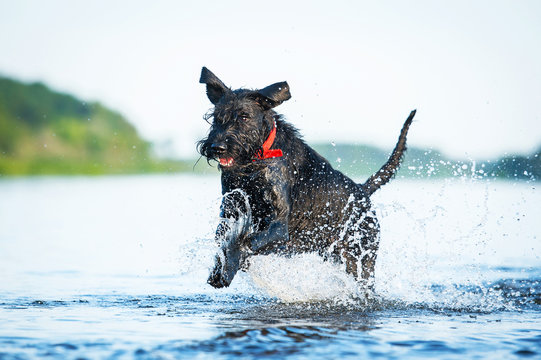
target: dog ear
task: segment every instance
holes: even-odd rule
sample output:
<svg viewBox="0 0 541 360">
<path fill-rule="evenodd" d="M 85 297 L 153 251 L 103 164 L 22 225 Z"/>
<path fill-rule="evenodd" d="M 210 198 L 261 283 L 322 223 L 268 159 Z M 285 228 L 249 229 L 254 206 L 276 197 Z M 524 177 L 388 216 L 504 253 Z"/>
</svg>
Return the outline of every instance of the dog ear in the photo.
<svg viewBox="0 0 541 360">
<path fill-rule="evenodd" d="M 205 84 L 206 84 L 207 95 L 210 101 L 215 105 L 226 92 L 230 91 L 220 79 L 209 70 L 203 66 L 199 82 Z"/>
<path fill-rule="evenodd" d="M 277 106 L 292 97 L 289 90 L 289 85 L 285 81 L 283 82 L 275 83 L 257 91 L 257 94 L 263 97 L 262 105 L 268 108 L 272 108 Z"/>
</svg>

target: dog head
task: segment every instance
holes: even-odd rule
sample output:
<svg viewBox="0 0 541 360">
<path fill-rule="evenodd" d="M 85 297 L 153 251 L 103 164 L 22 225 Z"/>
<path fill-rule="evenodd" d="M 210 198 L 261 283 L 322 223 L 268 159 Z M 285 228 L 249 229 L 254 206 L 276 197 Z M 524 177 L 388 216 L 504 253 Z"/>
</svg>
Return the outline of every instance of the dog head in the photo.
<svg viewBox="0 0 541 360">
<path fill-rule="evenodd" d="M 207 96 L 215 106 L 205 117 L 211 125 L 208 137 L 198 142 L 198 151 L 209 160 L 218 160 L 221 170 L 233 168 L 251 163 L 255 154 L 259 152 L 274 126 L 275 116 L 274 108 L 291 97 L 287 82 L 279 82 L 258 90 L 237 89 L 233 90 L 224 85 L 222 81 L 204 66 L 201 74 L 200 83 L 206 84 Z"/>
</svg>

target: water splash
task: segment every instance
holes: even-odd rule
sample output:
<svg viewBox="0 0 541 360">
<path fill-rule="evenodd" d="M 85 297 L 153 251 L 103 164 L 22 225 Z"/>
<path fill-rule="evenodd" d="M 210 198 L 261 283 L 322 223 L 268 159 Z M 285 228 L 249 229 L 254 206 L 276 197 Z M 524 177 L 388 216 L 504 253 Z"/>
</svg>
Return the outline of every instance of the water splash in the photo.
<svg viewBox="0 0 541 360">
<path fill-rule="evenodd" d="M 401 181 L 399 186 L 393 183 L 375 195 L 373 200 L 381 225 L 381 241 L 377 260 L 374 293 L 368 292 L 344 271 L 343 265 L 326 262 L 316 254 L 304 254 L 288 257 L 260 256 L 250 259 L 250 269 L 234 280 L 228 291 L 249 293 L 255 291 L 287 303 L 303 303 L 326 302 L 351 306 L 361 309 L 390 308 L 419 308 L 441 311 L 489 312 L 523 307 L 526 303 L 534 307 L 540 301 L 538 281 L 541 277 L 537 274 L 531 278 L 507 273 L 501 266 L 534 266 L 539 263 L 539 256 L 535 257 L 537 227 L 536 222 L 530 214 L 534 214 L 539 196 L 531 186 L 524 183 L 517 198 L 517 184 L 488 183 L 459 178 L 440 182 Z"/>
<path fill-rule="evenodd" d="M 284 302 L 300 302 L 331 301 L 344 304 L 349 304 L 366 297 L 366 290 L 351 276 L 346 273 L 343 265 L 325 261 L 320 255 L 310 253 L 286 257 L 274 255 L 258 256 L 251 259 L 248 273 L 255 284 L 267 294 Z"/>
</svg>

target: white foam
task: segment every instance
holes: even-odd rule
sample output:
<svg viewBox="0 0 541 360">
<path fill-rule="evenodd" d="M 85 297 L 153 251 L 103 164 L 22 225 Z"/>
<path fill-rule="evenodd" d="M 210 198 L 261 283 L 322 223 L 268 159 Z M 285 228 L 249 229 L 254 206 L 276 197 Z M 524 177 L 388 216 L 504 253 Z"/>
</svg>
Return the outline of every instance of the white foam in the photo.
<svg viewBox="0 0 541 360">
<path fill-rule="evenodd" d="M 364 294 L 364 290 L 354 278 L 346 273 L 341 265 L 326 261 L 316 254 L 302 254 L 289 257 L 281 257 L 276 255 L 258 256 L 251 259 L 251 264 L 248 273 L 255 284 L 270 296 L 275 297 L 285 302 L 328 301 L 347 302 L 354 298 L 361 298 Z"/>
</svg>

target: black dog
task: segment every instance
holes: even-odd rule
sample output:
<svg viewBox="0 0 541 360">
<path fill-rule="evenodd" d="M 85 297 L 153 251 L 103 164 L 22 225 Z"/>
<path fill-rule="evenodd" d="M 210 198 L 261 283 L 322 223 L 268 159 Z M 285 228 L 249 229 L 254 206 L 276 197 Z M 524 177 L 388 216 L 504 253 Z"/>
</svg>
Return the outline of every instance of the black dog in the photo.
<svg viewBox="0 0 541 360">
<path fill-rule="evenodd" d="M 379 226 L 369 198 L 377 189 L 389 181 L 397 170 L 406 147 L 406 134 L 416 112 L 412 111 L 402 128 L 398 143 L 386 164 L 363 184 L 357 184 L 339 171 L 333 169 L 329 163 L 302 140 L 297 130 L 272 109 L 291 97 L 288 84 L 284 82 L 274 84 L 260 90 L 230 89 L 208 69 L 203 66 L 200 82 L 206 84 L 208 98 L 215 106 L 205 119 L 213 119 L 209 136 L 198 143 L 198 151 L 209 160 L 217 160 L 221 171 L 222 193 L 221 220 L 216 233 L 216 240 L 221 246 L 208 283 L 217 288 L 229 286 L 237 271 L 249 266 L 247 259 L 253 255 L 274 253 L 287 255 L 306 252 L 317 252 L 326 259 L 344 263 L 347 273 L 371 286 L 379 241 Z"/>
</svg>

